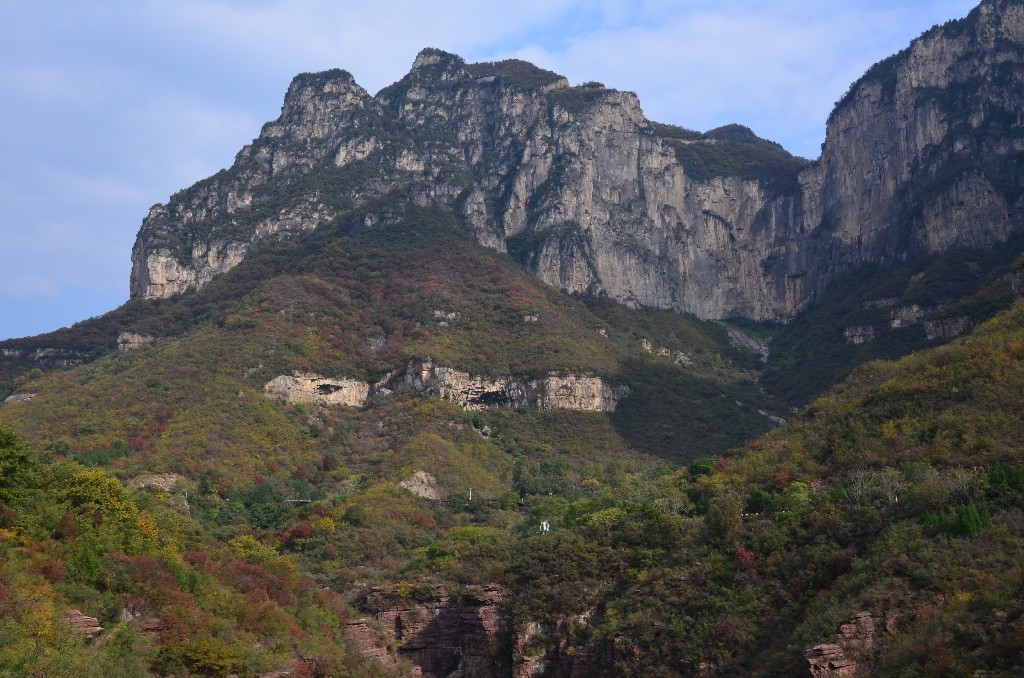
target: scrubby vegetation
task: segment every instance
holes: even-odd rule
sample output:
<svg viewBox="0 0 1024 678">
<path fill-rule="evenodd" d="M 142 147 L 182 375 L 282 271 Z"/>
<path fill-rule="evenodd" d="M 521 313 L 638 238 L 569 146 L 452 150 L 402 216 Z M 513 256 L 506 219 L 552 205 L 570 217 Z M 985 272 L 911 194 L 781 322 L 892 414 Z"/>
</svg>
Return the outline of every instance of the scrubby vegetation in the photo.
<svg viewBox="0 0 1024 678">
<path fill-rule="evenodd" d="M 653 124 L 652 128 L 655 133 L 665 138 L 689 177 L 698 181 L 706 181 L 716 177 L 735 177 L 760 181 L 772 194 L 789 195 L 795 194 L 799 187 L 797 178 L 800 171 L 808 166 L 808 160 L 787 153 L 779 144 L 759 138 L 750 129 L 740 125 L 729 125 L 701 134 L 666 125 Z"/>
<path fill-rule="evenodd" d="M 337 594 L 319 589 L 311 578 L 298 572 L 294 559 L 246 534 L 224 543 L 210 539 L 202 525 L 178 511 L 166 492 L 130 492 L 113 476 L 25 446 L 9 428 L 0 429 L 0 676 L 102 676 L 259 674 L 283 669 L 301 675 L 374 676 L 387 674 L 352 648 L 342 629 L 352 612 Z M 85 610 L 105 628 L 98 640 L 89 643 L 62 621 L 63 612 L 73 609 Z"/>
<path fill-rule="evenodd" d="M 965 317 L 972 326 L 985 321 L 1014 302 L 1011 278 L 1022 267 L 1019 255 L 1023 244 L 1015 238 L 1002 247 L 990 250 L 971 250 L 957 249 L 935 257 L 923 256 L 904 264 L 885 268 L 865 267 L 841 277 L 805 312 L 788 325 L 760 328 L 765 336 L 771 336 L 771 356 L 762 376 L 763 386 L 795 405 L 803 404 L 844 378 L 857 365 L 872 359 L 893 359 L 938 343 L 941 339 L 928 339 L 925 328 L 926 321 Z M 875 330 L 875 339 L 854 345 L 844 335 L 845 328 L 867 325 Z M 921 318 L 893 328 L 892 322 L 899 310 L 917 307 Z"/>
<path fill-rule="evenodd" d="M 726 674 L 792 675 L 803 669 L 805 649 L 827 640 L 860 609 L 894 621 L 864 662 L 920 675 L 986 671 L 1011 675 L 1020 668 L 1020 589 L 1014 563 L 1024 554 L 1023 367 L 1024 307 L 1017 305 L 957 344 L 858 369 L 846 384 L 761 439 L 767 403 L 752 379 L 756 355 L 729 347 L 723 327 L 667 312 L 635 311 L 606 300 L 570 298 L 532 279 L 505 259 L 485 251 L 436 212 L 412 210 L 399 225 L 366 230 L 344 222 L 290 241 L 264 244 L 238 267 L 198 292 L 163 302 L 137 302 L 57 335 L 74 348 L 76 335 L 99 346 L 123 328 L 155 335 L 157 341 L 69 369 L 21 374 L 19 384 L 37 397 L 1 408 L 0 454 L 0 583 L 6 612 L 0 661 L 8 673 L 228 675 L 281 669 L 324 675 L 374 675 L 345 641 L 345 625 L 370 584 L 396 582 L 418 592 L 500 582 L 508 592 L 502 609 L 514 619 L 540 621 L 549 632 L 532 640 L 531 652 L 610 659 L 586 666 L 591 674 L 693 673 L 703 664 Z M 261 394 L 266 380 L 298 370 L 375 380 L 414 356 L 484 375 L 587 371 L 634 389 L 615 414 L 502 409 L 473 412 L 415 394 L 377 398 L 362 409 L 274 403 Z M 997 254 L 959 255 L 866 278 L 855 298 L 833 304 L 851 314 L 879 295 L 925 305 L 951 294 L 981 309 L 1011 262 Z M 67 608 L 99 618 L 105 640 L 85 642 L 59 620 Z M 430 475 L 440 500 L 418 497 L 399 485 L 418 471 Z M 177 473 L 170 489 L 126 490 L 153 471 Z M 751 334 L 779 332 L 746 324 Z"/>
</svg>

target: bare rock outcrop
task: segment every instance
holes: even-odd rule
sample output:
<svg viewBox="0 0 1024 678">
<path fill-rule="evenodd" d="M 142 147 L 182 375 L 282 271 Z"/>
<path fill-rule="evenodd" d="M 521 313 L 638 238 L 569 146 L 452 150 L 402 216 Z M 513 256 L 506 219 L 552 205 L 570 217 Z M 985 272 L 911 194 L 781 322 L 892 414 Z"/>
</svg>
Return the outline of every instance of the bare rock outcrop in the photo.
<svg viewBox="0 0 1024 678">
<path fill-rule="evenodd" d="M 897 616 L 889 612 L 882 615 L 874 615 L 866 610 L 855 614 L 849 622 L 841 625 L 837 634 L 828 642 L 817 645 L 807 651 L 808 674 L 814 678 L 835 678 L 849 676 L 869 675 L 869 668 L 863 660 L 864 654 L 884 642 L 884 635 L 895 631 L 898 623 Z"/>
<path fill-rule="evenodd" d="M 933 310 L 926 309 L 916 304 L 907 306 L 894 308 L 891 312 L 890 328 L 895 329 L 901 329 L 910 327 L 919 323 L 921 319 Z"/>
<path fill-rule="evenodd" d="M 924 325 L 926 334 L 928 340 L 949 340 L 960 336 L 966 333 L 972 328 L 974 324 L 969 316 L 957 316 L 959 317 L 944 318 L 935 320 L 925 321 Z"/>
<path fill-rule="evenodd" d="M 182 475 L 174 473 L 144 473 L 132 478 L 126 483 L 129 488 L 136 489 L 154 488 L 164 492 L 170 492 L 177 484 L 186 478 Z"/>
<path fill-rule="evenodd" d="M 412 476 L 400 482 L 399 486 L 417 496 L 432 500 L 440 500 L 441 496 L 437 486 L 437 480 L 430 474 L 421 470 L 416 470 Z"/>
<path fill-rule="evenodd" d="M 14 403 L 22 403 L 29 402 L 38 395 L 36 393 L 26 392 L 18 392 L 10 395 L 4 399 L 0 406 L 5 406 Z"/>
<path fill-rule="evenodd" d="M 737 124 L 702 134 L 647 121 L 635 95 L 590 84 L 570 88 L 563 77 L 518 61 L 471 65 L 454 55 L 430 48 L 420 53 L 407 76 L 372 97 L 343 70 L 298 75 L 288 89 L 280 117 L 239 153 L 233 166 L 152 208 L 133 247 L 132 296 L 166 297 L 203 284 L 237 265 L 260 239 L 287 237 L 362 209 L 381 194 L 402 192 L 414 206 L 451 211 L 484 246 L 510 254 L 541 279 L 568 292 L 606 295 L 630 305 L 669 308 L 716 320 L 738 315 L 759 320 L 787 320 L 806 307 L 839 275 L 865 264 L 887 265 L 957 247 L 991 247 L 1024 229 L 1024 200 L 1016 189 L 1023 181 L 1024 7 L 1011 0 L 984 0 L 967 18 L 928 31 L 902 52 L 877 64 L 852 86 L 829 117 L 822 155 L 816 162 L 800 160 Z M 400 213 L 363 215 L 366 226 L 402 220 Z M 764 166 L 747 160 L 771 157 Z"/>
<path fill-rule="evenodd" d="M 133 332 L 122 332 L 117 338 L 117 345 L 118 351 L 127 351 L 134 350 L 145 344 L 153 341 L 155 337 Z"/>
<path fill-rule="evenodd" d="M 606 412 L 615 411 L 619 401 L 630 391 L 626 386 L 609 386 L 601 378 L 588 376 L 551 374 L 535 379 L 504 377 L 493 379 L 472 376 L 468 373 L 435 364 L 432 360 L 410 360 L 401 374 L 392 378 L 386 385 L 389 390 L 397 392 L 412 390 L 445 399 L 471 411 L 492 407 L 515 407 L 524 406 L 542 410 L 554 410 L 559 409 Z"/>
<path fill-rule="evenodd" d="M 843 332 L 845 342 L 858 345 L 874 340 L 877 335 L 874 325 L 854 325 L 845 327 Z"/>
<path fill-rule="evenodd" d="M 371 624 L 370 620 L 364 619 L 349 620 L 346 624 L 346 636 L 353 641 L 357 649 L 363 656 L 377 660 L 388 670 L 397 673 L 399 666 L 396 655 L 388 649 L 388 634 L 377 625 Z"/>
<path fill-rule="evenodd" d="M 377 627 L 386 634 L 386 643 L 397 647 L 397 656 L 412 663 L 416 674 L 428 678 L 504 678 L 508 675 L 500 660 L 502 649 L 509 641 L 509 626 L 499 610 L 505 593 L 498 585 L 468 586 L 458 600 L 452 599 L 444 589 L 437 589 L 426 599 L 417 597 L 413 591 L 404 591 L 401 584 L 393 587 L 373 587 L 361 605 L 372 611 Z M 381 659 L 387 667 L 388 658 L 382 655 L 380 637 L 375 642 L 359 642 L 363 654 Z M 369 641 L 373 632 L 360 630 L 371 628 L 364 620 L 350 623 L 349 630 Z"/>
<path fill-rule="evenodd" d="M 264 385 L 264 392 L 270 397 L 285 400 L 292 403 L 313 403 L 323 405 L 343 405 L 353 407 L 363 407 L 370 393 L 370 385 L 365 382 L 351 379 L 332 379 L 313 374 L 297 373 L 293 376 L 281 375 Z"/>
<path fill-rule="evenodd" d="M 62 617 L 62 621 L 71 626 L 74 631 L 87 639 L 92 639 L 103 631 L 97 618 L 88 616 L 78 610 L 72 609 L 63 612 Z"/>
</svg>

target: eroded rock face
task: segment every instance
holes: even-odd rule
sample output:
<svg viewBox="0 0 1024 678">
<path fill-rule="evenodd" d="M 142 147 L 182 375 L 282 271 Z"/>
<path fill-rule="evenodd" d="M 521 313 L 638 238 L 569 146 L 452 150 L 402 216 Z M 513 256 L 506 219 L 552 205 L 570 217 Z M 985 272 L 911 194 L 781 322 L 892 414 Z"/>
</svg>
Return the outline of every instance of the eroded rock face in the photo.
<svg viewBox="0 0 1024 678">
<path fill-rule="evenodd" d="M 97 618 L 88 616 L 78 610 L 72 609 L 62 612 L 62 618 L 63 622 L 71 626 L 75 632 L 87 639 L 92 639 L 103 631 Z"/>
<path fill-rule="evenodd" d="M 536 379 L 502 377 L 491 380 L 480 377 L 472 377 L 469 373 L 438 365 L 429 360 L 422 361 L 414 360 L 408 363 L 402 373 L 388 382 L 388 389 L 394 391 L 413 390 L 447 400 L 469 410 L 478 410 L 491 407 L 515 407 L 524 406 L 542 410 L 566 409 L 570 410 L 610 412 L 615 410 L 619 402 L 630 390 L 626 387 L 609 385 L 597 377 L 552 374 Z"/>
<path fill-rule="evenodd" d="M 313 374 L 297 373 L 293 376 L 282 375 L 265 384 L 264 391 L 269 397 L 282 399 L 292 403 L 313 403 L 323 405 L 342 405 L 354 407 L 362 407 L 369 396 L 371 386 L 365 382 L 351 379 L 332 379 Z"/>
<path fill-rule="evenodd" d="M 498 585 L 468 586 L 461 599 L 455 602 L 442 588 L 431 600 L 418 601 L 414 598 L 399 596 L 393 588 L 374 587 L 369 594 L 363 606 L 373 610 L 377 626 L 397 648 L 397 656 L 414 664 L 416 673 L 426 678 L 507 678 L 509 671 L 501 662 L 502 649 L 509 641 L 509 627 L 499 608 L 505 595 Z M 361 649 L 365 645 L 364 654 L 382 659 L 386 666 L 388 659 L 381 657 L 380 638 L 376 644 L 360 642 Z M 360 621 L 349 624 L 350 631 Z"/>
<path fill-rule="evenodd" d="M 154 337 L 147 335 L 131 332 L 122 332 L 117 339 L 117 347 L 119 351 L 127 351 L 134 350 L 145 344 L 153 341 Z"/>
<path fill-rule="evenodd" d="M 351 379 L 332 379 L 313 374 L 297 373 L 293 376 L 280 375 L 263 386 L 266 396 L 294 403 L 363 407 L 370 396 L 387 396 L 397 392 L 413 391 L 447 400 L 469 410 L 478 410 L 491 407 L 528 407 L 541 410 L 561 409 L 582 411 L 613 412 L 619 401 L 629 393 L 629 387 L 608 385 L 601 378 L 581 375 L 561 375 L 554 373 L 535 379 L 504 377 L 493 379 L 472 376 L 466 372 L 438 365 L 429 360 L 410 360 L 401 371 L 394 372 L 375 385 Z"/>
<path fill-rule="evenodd" d="M 411 477 L 399 482 L 399 486 L 420 497 L 432 500 L 440 500 L 441 496 L 437 486 L 437 480 L 430 474 L 421 470 L 416 470 Z"/>
<path fill-rule="evenodd" d="M 856 325 L 844 327 L 844 340 L 848 343 L 859 345 L 875 339 L 877 335 L 875 328 L 871 325 Z"/>
<path fill-rule="evenodd" d="M 4 399 L 1 405 L 5 406 L 14 403 L 23 403 L 31 401 L 38 394 L 29 392 L 21 392 L 12 394 Z"/>
<path fill-rule="evenodd" d="M 866 610 L 855 614 L 851 621 L 840 626 L 839 631 L 829 642 L 817 645 L 807 651 L 808 675 L 817 678 L 836 678 L 850 676 L 870 675 L 870 668 L 863 658 L 866 652 L 885 642 L 885 634 L 895 631 L 898 625 L 897 616 L 889 612 L 882 615 L 874 615 Z"/>
<path fill-rule="evenodd" d="M 890 328 L 895 329 L 900 329 L 909 327 L 915 325 L 926 315 L 932 311 L 923 308 L 918 305 L 914 304 L 909 306 L 894 308 L 891 312 Z"/>
<path fill-rule="evenodd" d="M 424 49 L 404 79 L 370 97 L 344 70 L 297 76 L 288 91 L 280 117 L 239 153 L 232 168 L 173 196 L 168 204 L 154 207 L 142 225 L 133 253 L 132 296 L 164 297 L 204 283 L 242 260 L 254 243 L 311 229 L 399 188 L 411 204 L 453 211 L 484 246 L 510 253 L 542 280 L 570 292 L 608 295 L 627 304 L 676 309 L 709 319 L 738 315 L 760 320 L 786 320 L 802 310 L 838 275 L 866 263 L 887 264 L 956 247 L 990 247 L 1024 227 L 1024 200 L 1015 189 L 1024 179 L 1024 8 L 1009 0 L 986 0 L 965 19 L 928 32 L 899 54 L 877 65 L 855 84 L 830 116 L 821 158 L 768 177 L 716 176 L 687 154 L 725 141 L 646 121 L 635 95 L 594 86 L 568 87 L 563 77 L 535 68 L 527 81 L 499 64 L 467 64 L 456 55 Z M 400 220 L 400 214 L 370 212 L 363 218 L 367 227 Z M 320 191 L 326 180 L 338 190 Z"/>
<path fill-rule="evenodd" d="M 127 486 L 133 489 L 142 489 L 152 487 L 164 492 L 169 492 L 181 481 L 185 480 L 184 476 L 174 473 L 144 473 L 132 478 L 127 482 Z"/>
<path fill-rule="evenodd" d="M 970 317 L 966 316 L 958 316 L 960 317 L 947 318 L 928 321 L 924 323 L 926 335 L 929 340 L 947 340 L 955 338 L 966 333 L 973 327 L 973 323 Z"/>
</svg>

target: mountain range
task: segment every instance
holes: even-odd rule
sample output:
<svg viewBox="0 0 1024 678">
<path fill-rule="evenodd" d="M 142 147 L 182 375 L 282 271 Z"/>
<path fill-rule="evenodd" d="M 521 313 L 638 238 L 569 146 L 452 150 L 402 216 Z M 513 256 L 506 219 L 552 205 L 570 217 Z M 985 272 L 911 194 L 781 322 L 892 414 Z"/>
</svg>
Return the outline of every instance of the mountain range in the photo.
<svg viewBox="0 0 1024 678">
<path fill-rule="evenodd" d="M 830 115 L 821 157 L 810 162 L 736 124 L 702 133 L 646 120 L 635 95 L 565 78 L 519 60 L 472 64 L 436 48 L 420 51 L 409 74 L 373 97 L 342 70 L 296 76 L 280 112 L 226 169 L 149 210 L 132 251 L 131 300 L 113 312 L 49 334 L 0 342 L 0 672 L 12 675 L 422 675 L 426 676 L 753 675 L 1017 675 L 1024 666 L 1024 613 L 1019 562 L 1024 549 L 1024 301 L 1024 2 L 985 0 L 965 18 L 934 27 L 854 82 Z"/>
</svg>

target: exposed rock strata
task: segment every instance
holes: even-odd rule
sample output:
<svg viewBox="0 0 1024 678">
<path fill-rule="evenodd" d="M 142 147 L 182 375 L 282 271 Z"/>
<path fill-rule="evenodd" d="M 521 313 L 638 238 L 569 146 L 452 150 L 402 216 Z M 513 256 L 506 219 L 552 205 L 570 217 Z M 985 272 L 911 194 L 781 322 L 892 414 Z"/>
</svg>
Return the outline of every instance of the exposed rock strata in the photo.
<svg viewBox="0 0 1024 678">
<path fill-rule="evenodd" d="M 863 611 L 857 613 L 850 622 L 841 625 L 838 632 L 829 642 L 820 644 L 807 651 L 808 675 L 817 678 L 836 678 L 861 675 L 866 675 L 866 668 L 862 659 L 864 654 L 884 642 L 884 634 L 896 631 L 898 621 L 897 616 L 888 612 L 883 616 L 873 616 L 871 612 Z"/>
<path fill-rule="evenodd" d="M 134 350 L 145 344 L 153 341 L 154 337 L 147 335 L 131 332 L 122 332 L 117 339 L 117 347 L 119 351 L 127 351 Z"/>
<path fill-rule="evenodd" d="M 387 649 L 386 633 L 366 619 L 358 619 L 346 622 L 346 636 L 354 642 L 359 652 L 364 656 L 377 660 L 388 670 L 397 673 L 399 666 L 396 655 Z"/>
<path fill-rule="evenodd" d="M 877 335 L 875 328 L 871 325 L 855 325 L 844 328 L 844 340 L 848 343 L 859 345 L 875 339 Z"/>
<path fill-rule="evenodd" d="M 528 407 L 540 410 L 565 410 L 613 412 L 620 400 L 629 393 L 629 387 L 608 385 L 600 377 L 551 374 L 535 379 L 516 378 L 512 376 L 487 379 L 451 368 L 437 365 L 429 360 L 411 360 L 399 373 L 393 373 L 375 385 L 351 379 L 332 379 L 314 374 L 297 373 L 293 376 L 281 375 L 266 384 L 263 389 L 267 396 L 289 402 L 362 407 L 371 395 L 382 396 L 410 390 L 447 400 L 469 410 L 478 410 L 491 407 Z"/>
<path fill-rule="evenodd" d="M 155 488 L 164 492 L 169 492 L 180 482 L 186 479 L 184 476 L 174 473 L 144 473 L 132 478 L 127 482 L 127 486 L 133 489 Z"/>
<path fill-rule="evenodd" d="M 103 631 L 97 618 L 88 616 L 78 610 L 73 609 L 62 612 L 62 621 L 66 624 L 70 625 L 75 632 L 87 639 L 91 639 Z"/>
<path fill-rule="evenodd" d="M 509 674 L 501 661 L 502 647 L 509 643 L 509 626 L 499 610 L 505 593 L 496 585 L 468 586 L 460 600 L 453 600 L 441 589 L 430 601 L 399 596 L 394 590 L 377 587 L 371 590 L 364 603 L 365 607 L 374 610 L 375 621 L 387 636 L 387 641 L 397 646 L 397 656 L 413 663 L 417 674 L 427 678 L 504 678 Z M 364 654 L 382 659 L 386 665 L 389 660 L 383 656 L 379 644 L 360 642 Z M 349 623 L 349 630 L 361 631 L 353 625 L 361 623 L 368 629 L 364 621 Z"/>
<path fill-rule="evenodd" d="M 297 373 L 293 376 L 281 375 L 266 384 L 263 391 L 270 397 L 282 399 L 292 403 L 313 403 L 323 405 L 342 405 L 354 407 L 363 407 L 370 393 L 370 384 L 352 379 L 331 379 L 313 374 Z"/>
<path fill-rule="evenodd" d="M 164 297 L 201 285 L 239 263 L 257 241 L 306 231 L 396 190 L 414 205 L 454 211 L 483 245 L 512 254 L 541 279 L 570 292 L 605 294 L 628 304 L 670 308 L 711 319 L 739 315 L 762 320 L 786 320 L 804 308 L 838 275 L 866 263 L 887 264 L 956 247 L 990 247 L 1024 227 L 1024 200 L 1016 189 L 1024 180 L 1024 7 L 1009 0 L 986 0 L 965 19 L 928 32 L 900 54 L 879 63 L 854 85 L 830 116 L 821 158 L 811 165 L 774 151 L 779 164 L 754 177 L 724 165 L 708 169 L 698 158 L 739 138 L 764 153 L 768 143 L 737 127 L 703 135 L 646 121 L 635 95 L 594 86 L 568 87 L 564 78 L 520 63 L 472 64 L 438 50 L 423 50 L 406 77 L 372 97 L 344 71 L 300 75 L 289 88 L 280 117 L 239 153 L 232 168 L 173 196 L 168 204 L 155 206 L 144 222 L 133 251 L 132 296 Z M 367 227 L 402 217 L 375 211 L 364 216 Z"/>
<path fill-rule="evenodd" d="M 38 394 L 27 392 L 21 392 L 12 394 L 6 398 L 1 404 L 5 406 L 14 403 L 23 403 L 31 401 Z"/>
<path fill-rule="evenodd" d="M 477 410 L 492 407 L 515 407 L 524 406 L 542 410 L 562 409 L 587 411 L 610 412 L 615 410 L 619 402 L 629 391 L 628 387 L 608 385 L 598 377 L 552 374 L 536 379 L 505 377 L 490 380 L 436 364 L 429 360 L 421 361 L 409 361 L 402 373 L 388 381 L 388 389 L 395 391 L 414 390 L 452 402 L 466 409 Z"/>
<path fill-rule="evenodd" d="M 441 496 L 437 487 L 437 480 L 430 474 L 421 470 L 416 470 L 411 477 L 400 482 L 399 486 L 417 496 L 432 500 L 440 500 Z"/>
<path fill-rule="evenodd" d="M 900 329 L 909 327 L 915 325 L 926 315 L 931 311 L 923 308 L 918 305 L 914 304 L 909 306 L 894 308 L 891 312 L 890 328 L 895 329 Z"/>
<path fill-rule="evenodd" d="M 924 324 L 926 335 L 928 340 L 949 340 L 965 334 L 973 327 L 973 323 L 970 317 L 966 316 L 957 317 L 926 321 Z"/>
</svg>

